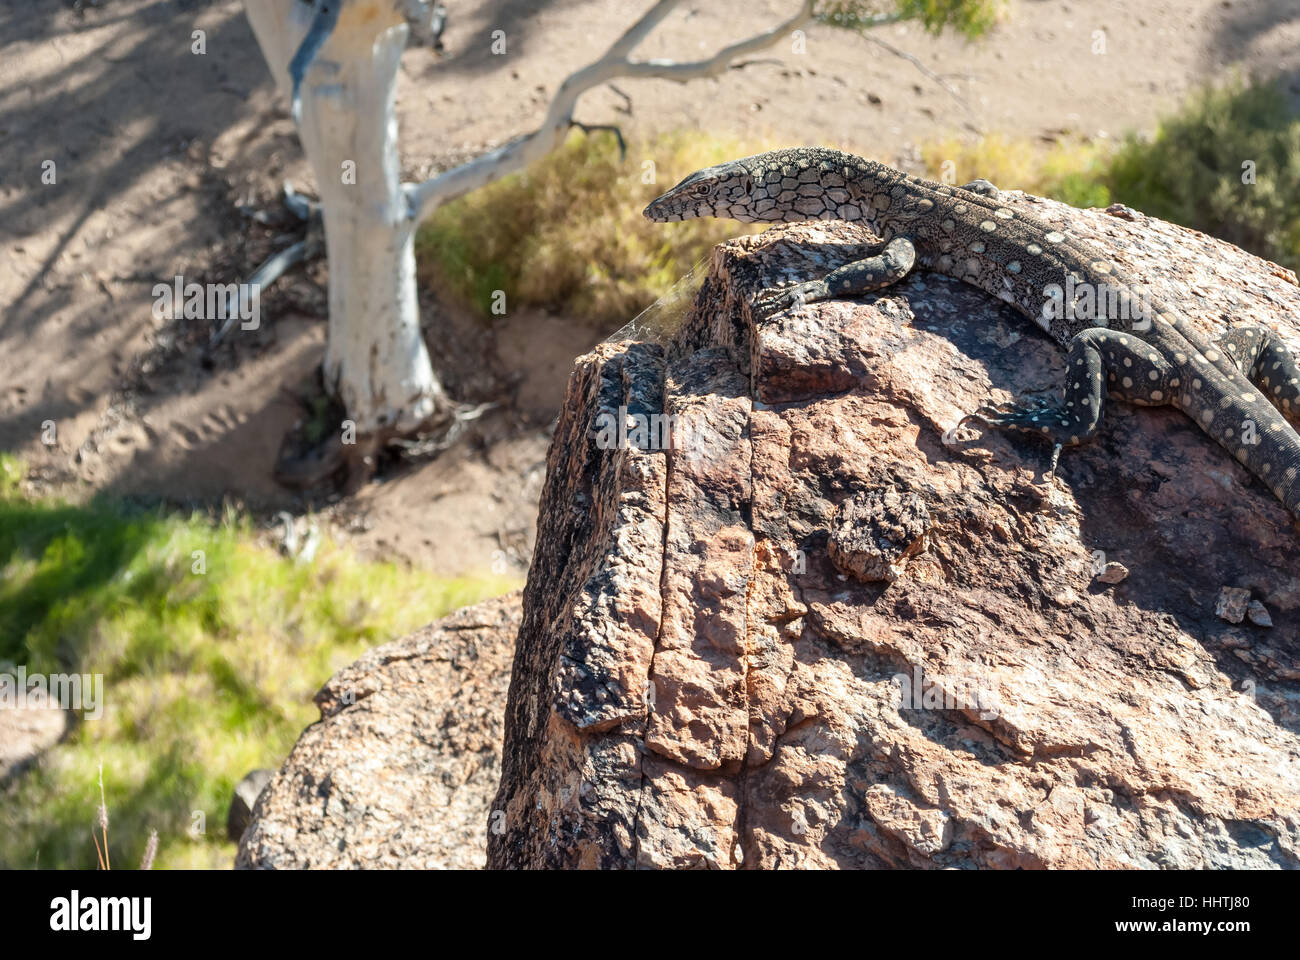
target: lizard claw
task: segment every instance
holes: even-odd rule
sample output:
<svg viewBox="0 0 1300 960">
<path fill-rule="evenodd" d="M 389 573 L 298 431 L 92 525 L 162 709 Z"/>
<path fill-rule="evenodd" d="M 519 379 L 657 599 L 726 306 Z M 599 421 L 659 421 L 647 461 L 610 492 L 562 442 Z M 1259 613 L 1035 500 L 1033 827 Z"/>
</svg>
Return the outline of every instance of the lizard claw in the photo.
<svg viewBox="0 0 1300 960">
<path fill-rule="evenodd" d="M 1054 477 L 1059 462 L 1059 458 L 1063 448 L 1063 444 L 1058 442 L 1054 446 L 1050 464 L 1046 477 L 1050 479 Z"/>
<path fill-rule="evenodd" d="M 796 309 L 809 303 L 827 299 L 829 294 L 824 281 L 817 280 L 797 284 L 791 287 L 766 291 L 758 298 L 760 302 L 770 305 L 777 311 L 782 311 Z"/>
<path fill-rule="evenodd" d="M 1053 443 L 1050 465 L 1046 473 L 1047 478 L 1053 478 L 1064 446 L 1078 442 L 1078 436 L 1071 436 L 1067 442 L 1064 434 L 1065 422 L 1060 412 L 1051 405 L 1042 401 L 1022 398 L 1018 400 L 984 406 L 974 413 L 965 415 L 955 426 L 954 430 L 971 421 L 976 421 L 994 429 L 1015 430 L 1045 437 Z"/>
</svg>

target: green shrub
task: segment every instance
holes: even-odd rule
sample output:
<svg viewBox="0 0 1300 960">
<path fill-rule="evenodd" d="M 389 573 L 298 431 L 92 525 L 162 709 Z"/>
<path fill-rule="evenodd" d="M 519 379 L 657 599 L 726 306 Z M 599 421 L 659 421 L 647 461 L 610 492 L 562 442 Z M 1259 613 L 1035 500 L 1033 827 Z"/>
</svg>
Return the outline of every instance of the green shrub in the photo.
<svg viewBox="0 0 1300 960">
<path fill-rule="evenodd" d="M 919 20 L 927 31 L 937 34 L 947 27 L 971 39 L 981 36 L 1003 16 L 1006 10 L 1005 0 L 896 0 L 888 6 L 874 0 L 824 0 L 817 6 L 817 19 L 830 25 L 854 29 L 869 29 L 884 17 L 900 20 Z"/>
<path fill-rule="evenodd" d="M 1146 213 L 1219 237 L 1293 269 L 1300 269 L 1300 118 L 1290 107 L 1282 91 L 1273 83 L 1244 84 L 1240 79 L 1220 88 L 1202 90 L 1178 113 L 1163 120 L 1153 140 L 1129 136 L 1110 165 L 1107 178 L 1113 197 Z M 1254 162 L 1255 183 L 1243 183 L 1243 163 Z"/>
<path fill-rule="evenodd" d="M 495 290 L 504 291 L 508 309 L 531 306 L 567 312 L 572 318 L 603 323 L 623 322 L 664 293 L 717 243 L 753 228 L 732 222 L 707 219 L 666 226 L 646 221 L 641 212 L 649 201 L 698 168 L 760 151 L 766 147 L 684 133 L 662 136 L 644 144 L 632 144 L 622 162 L 613 136 L 601 132 L 590 137 L 577 133 L 527 171 L 508 177 L 440 207 L 416 237 L 422 281 L 453 293 L 488 317 Z M 651 163 L 655 182 L 642 182 Z"/>
<path fill-rule="evenodd" d="M 1073 140 L 1051 146 L 994 135 L 973 144 L 948 139 L 925 147 L 923 158 L 928 175 L 939 179 L 951 162 L 957 184 L 982 176 L 1003 187 L 1023 190 L 1082 207 L 1107 205 L 1114 199 L 1150 215 L 1216 236 L 1293 269 L 1300 269 L 1300 119 L 1276 84 L 1233 82 L 1220 88 L 1207 88 L 1193 95 L 1180 111 L 1162 120 L 1153 138 L 1130 135 L 1114 146 Z M 1243 183 L 1243 163 L 1253 161 L 1255 183 Z"/>
</svg>

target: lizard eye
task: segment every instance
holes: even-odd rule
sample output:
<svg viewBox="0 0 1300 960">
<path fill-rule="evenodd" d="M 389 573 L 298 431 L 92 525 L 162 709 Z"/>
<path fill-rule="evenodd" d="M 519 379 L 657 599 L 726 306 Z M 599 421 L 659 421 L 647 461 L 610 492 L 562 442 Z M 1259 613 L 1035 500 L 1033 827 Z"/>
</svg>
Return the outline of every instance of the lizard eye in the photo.
<svg viewBox="0 0 1300 960">
<path fill-rule="evenodd" d="M 711 188 L 708 183 L 700 183 L 694 188 L 693 192 L 696 197 L 702 198 L 706 197 L 710 194 Z"/>
</svg>

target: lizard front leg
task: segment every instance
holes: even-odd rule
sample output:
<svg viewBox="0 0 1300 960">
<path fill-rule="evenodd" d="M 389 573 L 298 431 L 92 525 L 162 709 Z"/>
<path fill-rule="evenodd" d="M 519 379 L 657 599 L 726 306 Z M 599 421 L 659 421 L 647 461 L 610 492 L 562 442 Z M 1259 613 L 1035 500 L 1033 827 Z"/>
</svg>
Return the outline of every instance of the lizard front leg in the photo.
<svg viewBox="0 0 1300 960">
<path fill-rule="evenodd" d="M 1270 329 L 1254 324 L 1236 327 L 1219 337 L 1216 342 L 1257 389 L 1293 424 L 1300 426 L 1300 365 L 1285 344 Z"/>
<path fill-rule="evenodd" d="M 1056 403 L 1021 399 L 1002 404 L 987 406 L 961 420 L 958 426 L 973 420 L 997 429 L 1025 431 L 1045 437 L 1054 444 L 1052 471 L 1062 447 L 1077 445 L 1093 437 L 1100 426 L 1105 399 L 1109 397 L 1143 405 L 1169 404 L 1173 392 L 1179 385 L 1171 366 L 1153 346 L 1127 332 L 1102 328 L 1090 328 L 1076 335 L 1071 342 L 1067 360 L 1067 375 L 1063 399 Z"/>
<path fill-rule="evenodd" d="M 832 271 L 822 279 L 805 282 L 790 288 L 774 292 L 773 296 L 782 309 L 835 298 L 851 298 L 890 286 L 905 277 L 915 265 L 916 251 L 912 242 L 905 237 L 897 237 L 885 244 L 881 253 L 842 266 Z"/>
</svg>

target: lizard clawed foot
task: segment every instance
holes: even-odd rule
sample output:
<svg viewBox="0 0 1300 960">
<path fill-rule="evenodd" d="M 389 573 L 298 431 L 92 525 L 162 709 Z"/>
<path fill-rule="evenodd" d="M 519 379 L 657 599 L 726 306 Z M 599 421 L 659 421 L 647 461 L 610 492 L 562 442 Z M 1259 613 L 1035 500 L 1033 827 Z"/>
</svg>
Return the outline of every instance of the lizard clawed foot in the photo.
<svg viewBox="0 0 1300 960">
<path fill-rule="evenodd" d="M 1078 443 L 1078 436 L 1065 433 L 1070 429 L 1068 418 L 1055 406 L 1042 400 L 1030 399 L 1020 399 L 997 404 L 991 404 L 961 418 L 953 429 L 959 428 L 969 422 L 974 421 L 995 429 L 1020 431 L 1045 437 L 1054 444 L 1050 465 L 1046 474 L 1048 478 L 1054 477 L 1063 448 Z"/>
<path fill-rule="evenodd" d="M 1060 422 L 1061 427 L 1065 425 L 1064 418 L 1055 415 L 1050 405 L 1040 400 L 1021 399 L 995 404 L 987 405 L 974 412 L 963 417 L 958 426 L 970 421 L 976 421 L 993 428 L 1049 433 L 1054 422 Z"/>
<path fill-rule="evenodd" d="M 815 280 L 797 284 L 792 287 L 766 290 L 758 298 L 759 303 L 772 308 L 776 312 L 798 308 L 809 303 L 830 299 L 830 291 L 824 280 Z"/>
</svg>

